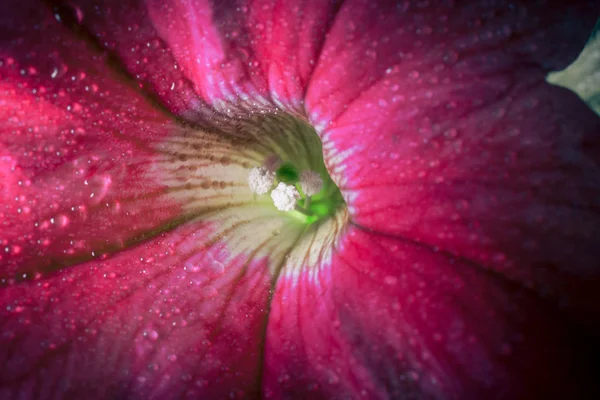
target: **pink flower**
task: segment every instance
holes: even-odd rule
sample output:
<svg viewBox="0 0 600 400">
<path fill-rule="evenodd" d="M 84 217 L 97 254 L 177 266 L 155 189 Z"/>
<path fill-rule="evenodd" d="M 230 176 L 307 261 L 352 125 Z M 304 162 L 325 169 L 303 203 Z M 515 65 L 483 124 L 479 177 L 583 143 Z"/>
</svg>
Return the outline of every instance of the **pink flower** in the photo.
<svg viewBox="0 0 600 400">
<path fill-rule="evenodd" d="M 408 398 L 492 399 L 582 398 L 598 389 L 596 339 L 600 331 L 600 120 L 574 93 L 545 83 L 546 73 L 566 67 L 582 48 L 600 11 L 598 1 L 495 2 L 411 1 L 304 1 L 112 0 L 103 2 L 4 0 L 0 14 L 0 399 L 295 398 L 301 399 Z M 302 170 L 313 170 L 326 179 L 325 188 L 311 200 L 310 217 L 277 211 L 267 196 L 254 196 L 247 186 L 248 171 L 275 156 Z"/>
</svg>

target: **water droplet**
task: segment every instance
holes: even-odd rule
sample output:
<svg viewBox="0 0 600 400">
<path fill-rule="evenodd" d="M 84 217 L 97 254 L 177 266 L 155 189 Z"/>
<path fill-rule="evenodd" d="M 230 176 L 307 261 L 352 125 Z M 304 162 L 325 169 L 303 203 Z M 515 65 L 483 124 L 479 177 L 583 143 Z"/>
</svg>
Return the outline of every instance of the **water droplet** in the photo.
<svg viewBox="0 0 600 400">
<path fill-rule="evenodd" d="M 505 254 L 503 253 L 497 253 L 492 256 L 492 261 L 496 263 L 503 263 L 505 262 L 507 258 Z"/>
<path fill-rule="evenodd" d="M 451 129 L 447 129 L 444 133 L 444 137 L 445 136 L 448 138 L 455 138 L 458 136 L 458 132 L 457 129 L 453 128 L 449 128 Z"/>
<path fill-rule="evenodd" d="M 153 330 L 152 330 L 148 332 L 147 333 L 147 337 L 152 340 L 155 341 L 159 338 L 159 335 L 157 331 Z"/>
<path fill-rule="evenodd" d="M 449 51 L 444 54 L 443 59 L 446 64 L 451 64 L 456 63 L 456 62 L 458 59 L 458 55 L 456 52 L 452 51 Z"/>
<path fill-rule="evenodd" d="M 61 63 L 61 64 L 54 66 L 50 73 L 50 75 L 52 79 L 56 79 L 62 77 L 68 70 L 68 69 L 67 65 Z"/>
<path fill-rule="evenodd" d="M 398 280 L 396 277 L 392 276 L 386 276 L 384 279 L 384 283 L 388 285 L 392 286 L 397 284 Z"/>
<path fill-rule="evenodd" d="M 57 225 L 60 227 L 64 227 L 68 225 L 70 221 L 69 222 L 69 218 L 66 215 L 62 214 L 56 218 Z"/>
<path fill-rule="evenodd" d="M 334 385 L 338 383 L 339 381 L 339 377 L 335 374 L 331 372 L 330 373 L 328 380 L 328 383 Z"/>
<path fill-rule="evenodd" d="M 81 24 L 84 17 L 83 11 L 79 7 L 68 4 L 61 4 L 53 7 L 54 17 L 58 22 L 70 27 Z"/>
<path fill-rule="evenodd" d="M 433 29 L 429 26 L 425 26 L 417 29 L 417 34 L 422 35 L 428 35 L 432 33 L 433 31 Z"/>
</svg>

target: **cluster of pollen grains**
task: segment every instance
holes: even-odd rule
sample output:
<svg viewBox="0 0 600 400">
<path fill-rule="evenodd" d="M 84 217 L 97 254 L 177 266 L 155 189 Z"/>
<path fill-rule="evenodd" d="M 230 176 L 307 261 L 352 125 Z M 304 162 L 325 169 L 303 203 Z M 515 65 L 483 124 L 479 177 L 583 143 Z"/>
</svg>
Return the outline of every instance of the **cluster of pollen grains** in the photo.
<svg viewBox="0 0 600 400">
<path fill-rule="evenodd" d="M 249 174 L 248 181 L 249 186 L 253 193 L 261 195 L 268 193 L 271 189 L 275 180 L 275 172 L 267 169 L 263 167 L 256 167 L 251 169 Z"/>
<path fill-rule="evenodd" d="M 297 206 L 297 200 L 302 198 L 298 191 L 294 186 L 286 184 L 287 183 L 280 182 L 276 188 L 271 192 L 271 197 L 273 201 L 276 208 L 281 211 L 286 211 L 286 212 L 294 210 Z"/>
<path fill-rule="evenodd" d="M 274 205 L 278 210 L 288 212 L 296 210 L 310 218 L 313 214 L 310 209 L 311 197 L 319 193 L 323 188 L 324 183 L 319 173 L 309 170 L 302 171 L 299 175 L 294 165 L 290 162 L 283 163 L 275 154 L 267 158 L 262 166 L 252 168 L 249 173 L 248 178 L 248 183 L 251 191 L 256 194 L 263 195 L 269 192 Z M 302 205 L 298 204 L 299 201 L 303 203 Z M 276 183 L 276 188 L 272 188 Z"/>
<path fill-rule="evenodd" d="M 182 128 L 180 135 L 174 135 L 158 145 L 159 157 L 151 173 L 160 177 L 170 196 L 182 205 L 184 216 L 177 222 L 201 221 L 212 230 L 212 234 L 204 235 L 197 245 L 202 247 L 221 246 L 233 258 L 245 254 L 249 260 L 267 258 L 269 267 L 276 276 L 281 270 L 300 271 L 310 263 L 314 266 L 326 264 L 326 260 L 347 222 L 348 214 L 340 191 L 331 178 L 324 163 L 320 138 L 309 124 L 293 115 L 279 114 L 253 115 L 204 127 Z"/>
</svg>

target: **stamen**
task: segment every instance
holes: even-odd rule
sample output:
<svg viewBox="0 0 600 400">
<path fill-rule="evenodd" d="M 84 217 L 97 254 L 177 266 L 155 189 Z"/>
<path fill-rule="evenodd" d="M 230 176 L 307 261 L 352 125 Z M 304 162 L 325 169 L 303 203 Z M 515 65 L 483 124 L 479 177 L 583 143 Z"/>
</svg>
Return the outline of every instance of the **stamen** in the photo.
<svg viewBox="0 0 600 400">
<path fill-rule="evenodd" d="M 307 209 L 297 204 L 296 204 L 294 208 L 294 210 L 299 212 L 307 216 L 307 217 L 311 217 L 313 214 Z"/>
<path fill-rule="evenodd" d="M 254 193 L 261 195 L 268 193 L 272 186 L 275 180 L 275 172 L 269 170 L 264 167 L 255 167 L 250 170 L 248 178 L 248 183 L 251 190 Z"/>
<path fill-rule="evenodd" d="M 304 207 L 307 209 L 309 209 L 311 202 L 311 198 L 310 196 L 306 196 L 304 200 Z"/>
<path fill-rule="evenodd" d="M 273 201 L 276 208 L 281 211 L 291 211 L 295 209 L 297 201 L 301 198 L 300 194 L 296 188 L 292 185 L 280 182 L 276 188 L 271 192 L 271 197 Z"/>
<path fill-rule="evenodd" d="M 303 192 L 307 197 L 312 196 L 320 192 L 323 187 L 323 181 L 320 175 L 316 172 L 309 170 L 305 170 L 300 175 L 300 179 L 299 183 Z"/>
</svg>

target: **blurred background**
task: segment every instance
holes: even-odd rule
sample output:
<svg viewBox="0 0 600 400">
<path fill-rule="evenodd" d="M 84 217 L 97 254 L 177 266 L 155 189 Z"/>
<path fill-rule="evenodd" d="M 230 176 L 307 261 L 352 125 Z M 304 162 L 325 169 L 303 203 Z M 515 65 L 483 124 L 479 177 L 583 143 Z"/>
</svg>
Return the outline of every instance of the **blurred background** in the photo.
<svg viewBox="0 0 600 400">
<path fill-rule="evenodd" d="M 581 53 L 575 61 L 568 67 L 561 71 L 550 73 L 546 79 L 550 83 L 568 88 L 576 93 L 600 116 L 600 19 L 599 19 L 589 40 Z"/>
</svg>

